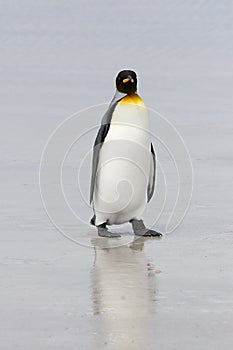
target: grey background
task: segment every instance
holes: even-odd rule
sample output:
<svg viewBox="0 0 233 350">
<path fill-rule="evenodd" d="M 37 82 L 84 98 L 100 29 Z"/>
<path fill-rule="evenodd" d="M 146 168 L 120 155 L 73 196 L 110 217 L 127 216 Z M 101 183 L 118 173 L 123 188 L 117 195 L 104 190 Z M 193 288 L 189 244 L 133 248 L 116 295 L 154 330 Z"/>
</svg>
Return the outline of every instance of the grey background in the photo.
<svg viewBox="0 0 233 350">
<path fill-rule="evenodd" d="M 233 75 L 232 64 L 233 4 L 231 0 L 181 1 L 111 1 L 105 2 L 83 1 L 10 1 L 0 1 L 0 46 L 1 146 L 0 150 L 1 224 L 0 270 L 1 306 L 1 349 L 88 349 L 103 348 L 166 349 L 231 349 L 233 312 L 232 281 L 232 187 Z M 135 69 L 139 77 L 139 90 L 147 105 L 155 108 L 172 122 L 182 134 L 192 157 L 195 175 L 195 186 L 191 207 L 184 221 L 174 234 L 157 241 L 146 241 L 141 249 L 122 248 L 117 255 L 114 249 L 107 256 L 101 250 L 93 267 L 95 255 L 94 249 L 86 249 L 72 243 L 60 235 L 49 222 L 41 203 L 38 184 L 38 167 L 43 146 L 53 129 L 69 115 L 85 107 L 109 101 L 114 93 L 113 79 L 116 73 L 123 68 Z M 93 228 L 87 228 L 87 241 L 96 237 Z M 153 265 L 148 274 L 148 262 Z M 93 244 L 97 246 L 102 243 L 98 241 Z"/>
</svg>

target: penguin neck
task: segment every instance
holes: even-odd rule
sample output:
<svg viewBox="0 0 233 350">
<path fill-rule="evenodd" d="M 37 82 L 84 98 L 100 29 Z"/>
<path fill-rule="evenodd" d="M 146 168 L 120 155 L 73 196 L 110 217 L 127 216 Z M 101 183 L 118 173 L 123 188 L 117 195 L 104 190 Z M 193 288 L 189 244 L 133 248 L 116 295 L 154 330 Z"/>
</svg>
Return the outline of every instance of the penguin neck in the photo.
<svg viewBox="0 0 233 350">
<path fill-rule="evenodd" d="M 135 92 L 136 93 L 128 94 L 124 97 L 121 99 L 119 103 L 122 104 L 131 104 L 140 106 L 145 107 L 145 105 L 143 101 L 139 95 Z"/>
<path fill-rule="evenodd" d="M 115 94 L 110 104 L 110 107 L 113 103 L 118 102 L 122 99 L 127 96 L 125 93 L 119 92 L 117 89 L 115 93 Z"/>
</svg>

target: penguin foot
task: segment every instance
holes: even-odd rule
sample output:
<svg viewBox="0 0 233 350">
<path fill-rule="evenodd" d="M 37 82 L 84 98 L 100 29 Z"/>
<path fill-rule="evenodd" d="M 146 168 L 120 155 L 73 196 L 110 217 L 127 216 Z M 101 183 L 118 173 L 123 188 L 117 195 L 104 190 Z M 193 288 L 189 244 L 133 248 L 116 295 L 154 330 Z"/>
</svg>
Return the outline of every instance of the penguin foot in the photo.
<svg viewBox="0 0 233 350">
<path fill-rule="evenodd" d="M 120 234 L 116 233 L 113 233 L 109 231 L 108 230 L 106 226 L 106 224 L 102 224 L 98 226 L 97 227 L 98 231 L 98 235 L 101 237 L 107 237 L 112 238 L 121 237 Z"/>
<path fill-rule="evenodd" d="M 162 234 L 156 231 L 148 229 L 141 229 L 143 230 L 138 230 L 135 232 L 134 232 L 136 236 L 151 237 L 162 237 Z"/>
<path fill-rule="evenodd" d="M 135 235 L 139 236 L 150 237 L 162 237 L 162 234 L 156 231 L 152 230 L 146 228 L 142 220 L 138 220 L 134 219 L 129 222 L 132 224 L 132 227 Z"/>
</svg>

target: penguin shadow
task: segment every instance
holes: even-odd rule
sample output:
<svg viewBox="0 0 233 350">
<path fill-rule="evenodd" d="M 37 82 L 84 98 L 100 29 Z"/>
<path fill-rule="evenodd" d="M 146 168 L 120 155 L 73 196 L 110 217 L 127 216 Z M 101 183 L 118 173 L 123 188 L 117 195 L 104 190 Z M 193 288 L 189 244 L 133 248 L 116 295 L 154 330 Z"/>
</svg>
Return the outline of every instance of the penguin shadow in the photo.
<svg viewBox="0 0 233 350">
<path fill-rule="evenodd" d="M 94 324 L 95 328 L 96 341 L 98 344 L 97 348 L 102 348 L 107 345 L 112 349 L 126 349 L 128 350 L 137 348 L 142 349 L 148 348 L 148 342 L 154 331 L 155 324 L 154 321 L 156 301 L 156 289 L 155 278 L 156 276 L 147 260 L 144 249 L 145 242 L 151 238 L 141 237 L 136 239 L 128 245 L 119 246 L 114 248 L 110 247 L 109 239 L 99 237 L 91 240 L 95 250 L 95 259 L 92 274 L 92 287 L 93 309 L 95 320 Z"/>
</svg>

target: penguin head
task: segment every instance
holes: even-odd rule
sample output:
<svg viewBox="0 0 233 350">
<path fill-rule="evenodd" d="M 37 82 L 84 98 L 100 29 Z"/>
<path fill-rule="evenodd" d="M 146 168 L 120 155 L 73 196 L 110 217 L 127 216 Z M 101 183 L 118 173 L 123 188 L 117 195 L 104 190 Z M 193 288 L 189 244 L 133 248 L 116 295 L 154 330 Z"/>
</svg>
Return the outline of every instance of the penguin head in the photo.
<svg viewBox="0 0 233 350">
<path fill-rule="evenodd" d="M 116 87 L 119 92 L 128 94 L 132 94 L 136 92 L 137 88 L 137 76 L 135 72 L 130 70 L 124 70 L 120 72 L 119 72 L 116 78 Z"/>
</svg>

